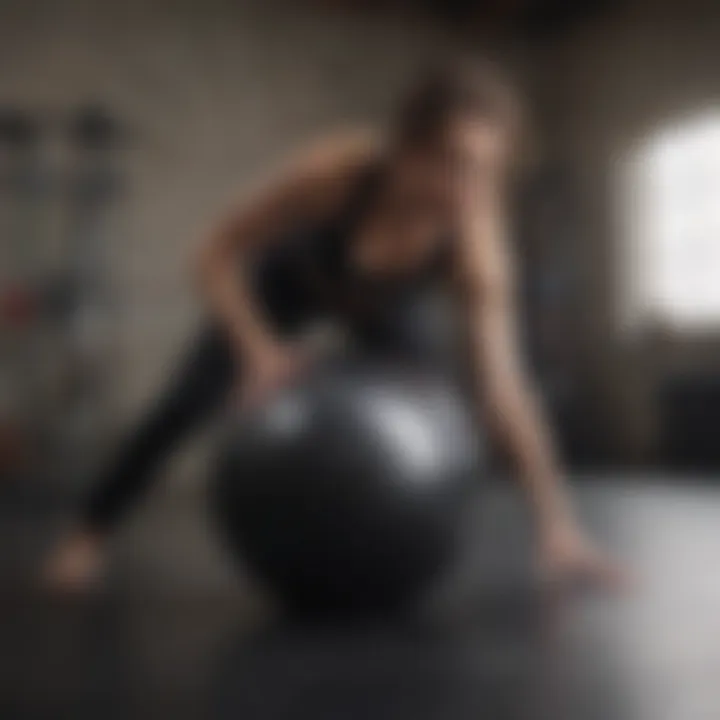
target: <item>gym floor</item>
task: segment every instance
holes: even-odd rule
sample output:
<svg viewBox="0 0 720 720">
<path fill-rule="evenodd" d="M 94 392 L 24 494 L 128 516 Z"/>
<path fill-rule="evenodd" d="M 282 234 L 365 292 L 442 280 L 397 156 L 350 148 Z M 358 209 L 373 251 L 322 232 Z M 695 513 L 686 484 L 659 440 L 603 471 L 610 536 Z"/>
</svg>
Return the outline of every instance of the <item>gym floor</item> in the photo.
<svg viewBox="0 0 720 720">
<path fill-rule="evenodd" d="M 720 489 L 689 478 L 611 476 L 577 479 L 578 503 L 597 535 L 634 571 L 634 587 L 615 598 L 585 593 L 566 598 L 544 596 L 530 583 L 527 523 L 514 495 L 505 486 L 487 489 L 468 520 L 465 558 L 429 607 L 424 621 L 294 624 L 285 621 L 227 567 L 211 534 L 205 531 L 196 502 L 162 512 L 162 522 L 149 511 L 119 541 L 105 589 L 92 597 L 52 599 L 32 589 L 30 570 L 63 518 L 56 512 L 5 506 L 0 524 L 2 615 L 0 627 L 0 716 L 5 720 L 32 718 L 135 718 L 352 719 L 569 718 L 576 720 L 690 720 L 720 717 L 720 574 L 716 571 L 720 548 Z"/>
</svg>

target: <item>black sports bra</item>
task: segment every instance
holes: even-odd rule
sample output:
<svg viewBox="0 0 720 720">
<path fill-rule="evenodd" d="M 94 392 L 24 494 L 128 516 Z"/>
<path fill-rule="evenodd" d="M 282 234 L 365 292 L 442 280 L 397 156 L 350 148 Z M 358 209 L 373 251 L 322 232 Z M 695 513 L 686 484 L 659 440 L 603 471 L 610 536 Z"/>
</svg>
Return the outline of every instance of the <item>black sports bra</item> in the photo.
<svg viewBox="0 0 720 720">
<path fill-rule="evenodd" d="M 270 243 L 258 260 L 262 288 L 268 298 L 281 305 L 293 303 L 307 304 L 311 298 L 314 305 L 331 313 L 365 313 L 407 294 L 422 289 L 444 277 L 450 264 L 453 248 L 451 237 L 443 238 L 427 260 L 411 271 L 390 276 L 373 274 L 358 268 L 351 258 L 352 245 L 358 228 L 366 214 L 371 211 L 383 178 L 383 166 L 373 162 L 359 174 L 356 186 L 345 205 L 333 219 L 319 227 L 296 231 L 291 237 L 277 243 Z"/>
</svg>

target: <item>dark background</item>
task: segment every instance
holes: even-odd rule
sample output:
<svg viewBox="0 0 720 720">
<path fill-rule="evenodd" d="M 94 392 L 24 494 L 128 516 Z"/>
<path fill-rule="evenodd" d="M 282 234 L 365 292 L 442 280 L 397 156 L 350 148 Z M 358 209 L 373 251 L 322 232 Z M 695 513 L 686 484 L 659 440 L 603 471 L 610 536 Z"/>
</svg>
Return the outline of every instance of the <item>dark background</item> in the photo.
<svg viewBox="0 0 720 720">
<path fill-rule="evenodd" d="M 407 79 L 429 58 L 458 47 L 499 58 L 515 74 L 529 101 L 535 141 L 532 171 L 520 191 L 515 235 L 525 272 L 528 343 L 569 463 L 584 468 L 615 466 L 713 470 L 719 461 L 713 434 L 718 346 L 713 323 L 689 330 L 650 310 L 630 333 L 622 330 L 627 298 L 643 278 L 633 263 L 633 193 L 624 182 L 626 161 L 643 141 L 712 107 L 718 95 L 716 68 L 720 20 L 711 3 L 534 0 L 509 2 L 357 2 L 255 3 L 249 2 L 99 3 L 65 0 L 49 3 L 2 3 L 0 110 L 2 348 L 3 368 L 0 383 L 0 470 L 10 476 L 36 474 L 38 457 L 72 463 L 100 451 L 154 394 L 198 314 L 187 272 L 188 256 L 210 219 L 261 172 L 298 144 L 336 126 L 382 122 Z M 80 472 L 52 480 L 55 488 L 76 486 Z"/>
<path fill-rule="evenodd" d="M 698 0 L 396 0 L 124 0 L 0 0 L 0 569 L 2 581 L 0 717 L 209 717 L 202 688 L 216 687 L 229 717 L 314 717 L 564 717 L 554 702 L 571 669 L 594 668 L 592 692 L 580 689 L 566 717 L 682 719 L 718 717 L 718 589 L 715 582 L 720 525 L 715 485 L 720 456 L 715 434 L 720 420 L 720 322 L 682 325 L 656 308 L 630 303 L 646 277 L 635 261 L 644 186 L 628 183 L 627 163 L 664 130 L 682 127 L 720 104 L 720 4 Z M 200 312 L 188 276 L 188 257 L 213 216 L 291 148 L 338 125 L 383 122 L 406 82 L 428 58 L 460 48 L 497 57 L 515 74 L 529 102 L 535 139 L 531 172 L 519 192 L 515 236 L 522 264 L 527 348 L 572 476 L 578 478 L 580 510 L 602 542 L 643 572 L 644 590 L 607 626 L 577 610 L 558 626 L 520 580 L 528 568 L 527 523 L 506 489 L 482 506 L 475 578 L 489 594 L 459 634 L 463 642 L 391 635 L 272 634 L 249 661 L 241 639 L 267 608 L 228 567 L 205 511 L 207 443 L 194 442 L 163 473 L 163 480 L 113 542 L 111 579 L 99 598 L 60 605 L 32 590 L 40 558 L 72 518 L 72 508 L 98 463 L 165 380 Z M 590 643 L 578 656 L 556 653 L 579 635 Z M 720 256 L 709 251 L 704 267 L 720 271 Z M 719 190 L 717 172 L 696 194 Z M 329 699 L 324 690 L 333 684 L 345 688 Z"/>
</svg>

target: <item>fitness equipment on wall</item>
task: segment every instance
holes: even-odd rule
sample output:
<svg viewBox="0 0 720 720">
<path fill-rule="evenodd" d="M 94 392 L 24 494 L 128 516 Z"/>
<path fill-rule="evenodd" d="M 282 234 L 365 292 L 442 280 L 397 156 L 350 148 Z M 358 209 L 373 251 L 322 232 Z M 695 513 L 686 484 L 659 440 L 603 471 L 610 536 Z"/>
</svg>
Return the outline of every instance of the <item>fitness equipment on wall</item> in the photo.
<svg viewBox="0 0 720 720">
<path fill-rule="evenodd" d="M 114 343 L 117 324 L 117 302 L 112 287 L 111 249 L 113 226 L 111 212 L 124 191 L 124 181 L 118 166 L 118 151 L 122 148 L 123 130 L 108 111 L 99 106 L 91 105 L 79 109 L 72 117 L 67 130 L 72 162 L 68 172 L 65 191 L 66 221 L 64 236 L 64 271 L 56 278 L 49 295 L 61 333 L 65 368 L 61 406 L 63 410 L 62 441 L 67 456 L 76 460 L 81 456 L 91 463 L 94 451 L 99 451 L 111 427 L 114 415 L 113 396 Z"/>
<path fill-rule="evenodd" d="M 113 424 L 113 367 L 116 354 L 112 345 L 117 326 L 109 251 L 114 239 L 110 232 L 116 228 L 112 212 L 125 186 L 119 163 L 124 130 L 108 111 L 96 105 L 83 107 L 69 116 L 64 113 L 31 113 L 16 107 L 0 108 L 0 232 L 4 241 L 0 247 L 0 354 L 3 360 L 0 375 L 0 435 L 14 466 L 18 465 L 17 447 L 24 447 L 23 476 L 42 474 L 41 465 L 51 468 L 62 466 L 65 474 L 73 474 L 68 463 L 89 461 Z"/>
</svg>

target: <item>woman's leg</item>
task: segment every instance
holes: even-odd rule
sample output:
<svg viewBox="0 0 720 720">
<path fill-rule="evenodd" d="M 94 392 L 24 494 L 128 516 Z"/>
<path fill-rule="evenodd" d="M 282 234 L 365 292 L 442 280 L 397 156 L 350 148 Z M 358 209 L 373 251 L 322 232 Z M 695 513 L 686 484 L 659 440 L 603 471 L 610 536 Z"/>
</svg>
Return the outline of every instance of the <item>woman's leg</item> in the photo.
<svg viewBox="0 0 720 720">
<path fill-rule="evenodd" d="M 92 585 L 104 565 L 104 539 L 113 526 L 121 520 L 151 484 L 159 464 L 173 452 L 187 435 L 200 426 L 222 403 L 232 386 L 234 370 L 232 356 L 222 335 L 214 329 L 208 329 L 197 340 L 175 379 L 121 446 L 119 452 L 106 467 L 94 485 L 81 517 L 80 527 L 64 538 L 52 552 L 42 571 L 42 581 L 51 591 L 69 592 L 82 591 Z"/>
<path fill-rule="evenodd" d="M 96 533 L 105 533 L 123 518 L 151 485 L 159 466 L 189 435 L 200 427 L 221 405 L 228 395 L 232 386 L 234 373 L 233 358 L 222 333 L 213 327 L 204 331 L 193 346 L 189 355 L 183 362 L 176 376 L 120 447 L 119 452 L 101 473 L 91 491 L 82 520 L 85 527 Z"/>
</svg>

